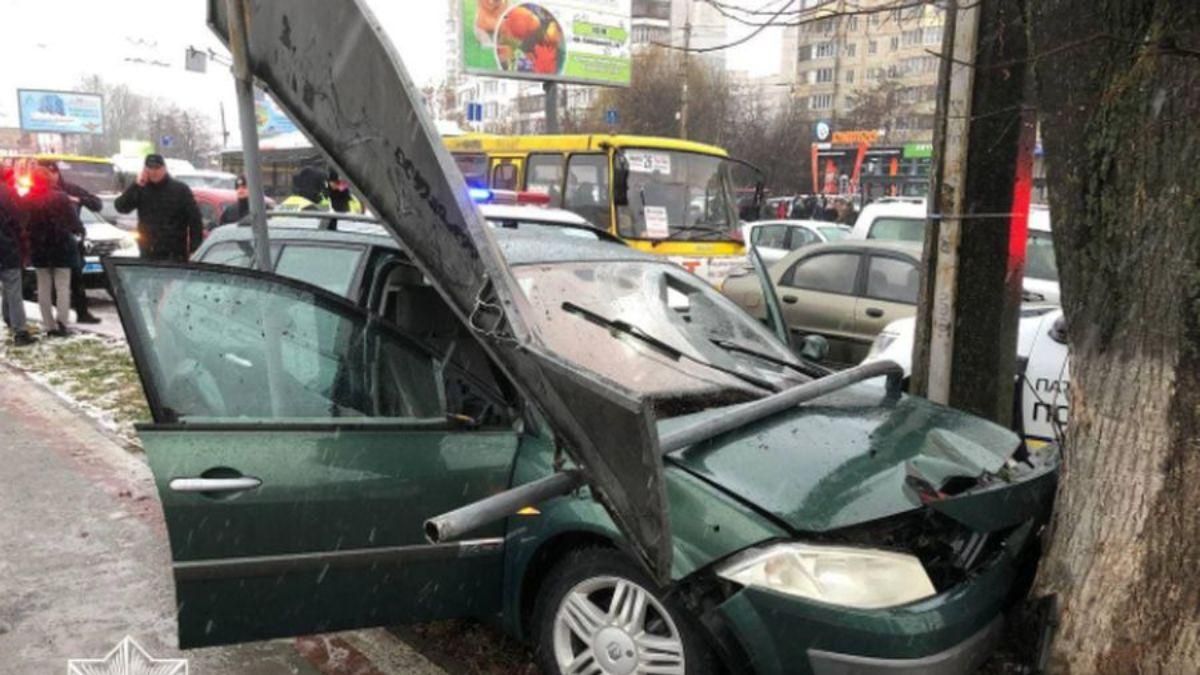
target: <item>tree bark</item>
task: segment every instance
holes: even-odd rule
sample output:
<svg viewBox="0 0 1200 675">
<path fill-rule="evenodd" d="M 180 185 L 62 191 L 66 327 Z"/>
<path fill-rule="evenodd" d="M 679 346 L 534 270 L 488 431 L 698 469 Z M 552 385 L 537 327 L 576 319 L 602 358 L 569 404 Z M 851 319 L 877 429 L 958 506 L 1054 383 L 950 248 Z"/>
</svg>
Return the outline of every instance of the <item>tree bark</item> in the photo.
<svg viewBox="0 0 1200 675">
<path fill-rule="evenodd" d="M 1057 595 L 1061 615 L 1050 662 L 1053 671 L 1076 673 L 1200 673 L 1200 4 L 1193 0 L 1037 0 L 1029 3 L 1029 32 L 1046 156 L 1051 209 L 1071 348 L 1071 416 L 1055 518 L 1035 593 Z"/>
</svg>

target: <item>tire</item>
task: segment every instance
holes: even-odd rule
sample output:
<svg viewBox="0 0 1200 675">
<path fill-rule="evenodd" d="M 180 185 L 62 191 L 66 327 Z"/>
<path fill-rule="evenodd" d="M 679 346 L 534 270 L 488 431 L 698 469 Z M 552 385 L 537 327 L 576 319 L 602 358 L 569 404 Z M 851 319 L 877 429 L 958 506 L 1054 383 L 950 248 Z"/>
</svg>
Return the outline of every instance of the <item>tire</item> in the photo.
<svg viewBox="0 0 1200 675">
<path fill-rule="evenodd" d="M 637 667 L 650 665 L 649 672 L 665 675 L 707 675 L 718 672 L 716 660 L 695 620 L 672 598 L 665 598 L 661 590 L 639 567 L 618 551 L 605 548 L 585 548 L 571 551 L 546 576 L 536 601 L 533 616 L 536 658 L 542 672 L 551 675 L 600 675 L 645 672 Z"/>
</svg>

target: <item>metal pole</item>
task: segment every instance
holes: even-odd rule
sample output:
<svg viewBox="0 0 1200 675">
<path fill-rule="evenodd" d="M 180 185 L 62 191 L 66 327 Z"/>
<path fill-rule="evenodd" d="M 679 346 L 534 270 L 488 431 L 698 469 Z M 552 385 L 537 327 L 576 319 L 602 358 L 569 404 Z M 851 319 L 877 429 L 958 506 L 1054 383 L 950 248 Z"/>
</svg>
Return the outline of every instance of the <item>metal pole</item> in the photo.
<svg viewBox="0 0 1200 675">
<path fill-rule="evenodd" d="M 684 38 L 682 64 L 682 80 L 680 114 L 680 139 L 688 139 L 689 78 L 690 62 L 690 47 L 692 27 L 691 20 L 691 0 L 686 0 L 686 14 L 684 30 Z"/>
<path fill-rule="evenodd" d="M 559 87 L 558 82 L 548 81 L 543 83 L 544 97 L 544 102 L 546 121 L 546 133 L 551 134 L 559 134 L 558 105 Z"/>
<path fill-rule="evenodd" d="M 272 270 L 269 239 L 265 216 L 266 210 L 261 173 L 254 101 L 253 80 L 249 65 L 249 53 L 244 0 L 226 0 L 228 16 L 229 43 L 233 58 L 233 70 L 238 101 L 238 109 L 244 168 L 249 196 L 250 216 L 254 245 L 256 269 L 268 272 Z"/>
</svg>

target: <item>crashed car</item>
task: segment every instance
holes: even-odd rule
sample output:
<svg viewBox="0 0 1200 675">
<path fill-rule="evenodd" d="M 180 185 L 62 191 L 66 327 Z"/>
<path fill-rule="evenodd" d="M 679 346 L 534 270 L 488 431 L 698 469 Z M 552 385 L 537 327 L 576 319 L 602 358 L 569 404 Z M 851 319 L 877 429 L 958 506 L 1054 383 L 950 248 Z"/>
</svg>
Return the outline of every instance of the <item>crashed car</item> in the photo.
<svg viewBox="0 0 1200 675">
<path fill-rule="evenodd" d="M 379 26 L 358 2 L 247 2 L 248 42 L 256 74 L 367 200 L 401 251 L 373 271 L 365 304 L 281 274 L 219 265 L 107 260 L 122 319 L 154 419 L 138 429 L 161 497 L 171 545 L 182 648 L 462 616 L 482 617 L 531 642 L 546 673 L 846 672 L 852 670 L 967 672 L 984 659 L 1000 633 L 1004 609 L 1024 593 L 1056 483 L 1056 454 L 1028 456 L 1010 430 L 923 400 L 854 383 L 894 369 L 890 363 L 822 377 L 768 330 L 698 278 L 664 260 L 615 243 L 487 227 Z M 369 87 L 327 86 L 340 68 L 376 74 Z M 221 36 L 226 3 L 213 1 L 209 20 Z"/>
</svg>

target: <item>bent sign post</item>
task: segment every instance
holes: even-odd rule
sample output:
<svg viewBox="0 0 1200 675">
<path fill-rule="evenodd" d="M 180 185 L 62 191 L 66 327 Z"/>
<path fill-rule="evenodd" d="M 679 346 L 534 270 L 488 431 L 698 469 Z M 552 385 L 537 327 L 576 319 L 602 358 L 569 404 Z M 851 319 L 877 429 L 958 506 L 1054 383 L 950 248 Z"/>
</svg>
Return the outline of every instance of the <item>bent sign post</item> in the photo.
<svg viewBox="0 0 1200 675">
<path fill-rule="evenodd" d="M 648 569 L 661 581 L 668 579 L 672 554 L 661 458 L 648 402 L 614 384 L 580 372 L 551 352 L 520 316 L 524 300 L 490 232 L 468 194 L 466 183 L 441 141 L 395 49 L 362 1 L 331 3 L 320 0 L 244 0 L 249 69 L 339 171 L 361 192 L 414 262 L 522 392 L 547 418 L 558 445 L 569 455 Z M 226 0 L 209 0 L 209 26 L 228 44 Z"/>
</svg>

